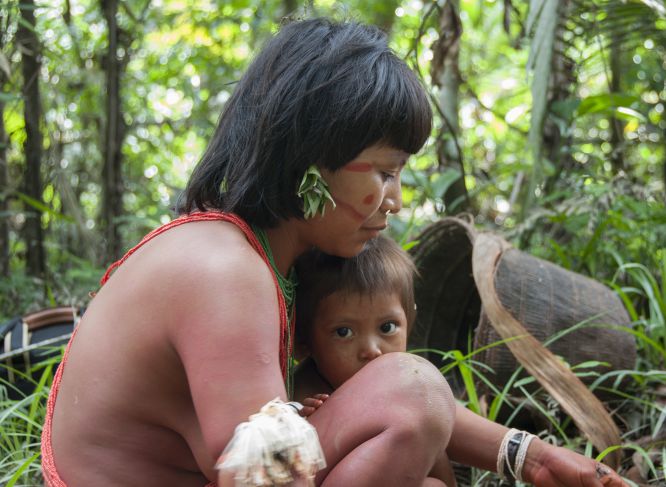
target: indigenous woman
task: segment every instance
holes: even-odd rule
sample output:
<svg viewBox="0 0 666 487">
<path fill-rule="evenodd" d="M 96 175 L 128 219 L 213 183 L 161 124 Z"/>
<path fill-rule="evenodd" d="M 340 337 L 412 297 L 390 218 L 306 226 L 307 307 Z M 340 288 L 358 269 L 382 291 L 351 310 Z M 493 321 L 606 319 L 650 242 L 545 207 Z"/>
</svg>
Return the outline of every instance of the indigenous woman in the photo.
<svg viewBox="0 0 666 487">
<path fill-rule="evenodd" d="M 189 182 L 181 216 L 148 236 L 110 269 L 80 323 L 54 381 L 42 439 L 43 471 L 49 486 L 202 486 L 216 481 L 221 485 L 233 485 L 238 472 L 224 467 L 226 446 L 240 443 L 238 426 L 276 397 L 278 411 L 288 399 L 294 285 L 290 270 L 295 257 L 313 247 L 344 258 L 355 255 L 387 226 L 387 218 L 401 209 L 400 174 L 409 156 L 419 150 L 431 132 L 431 113 L 427 97 L 415 74 L 387 47 L 385 35 L 373 27 L 318 19 L 288 24 L 264 47 L 240 81 L 222 114 L 208 147 Z M 293 414 L 303 427 L 315 427 L 327 466 L 316 475 L 318 485 L 399 486 L 443 485 L 426 476 L 445 449 L 454 428 L 455 404 L 448 386 L 435 367 L 414 356 L 394 352 L 373 361 L 332 395 L 308 421 Z M 545 449 L 531 448 L 526 461 L 529 479 Z M 497 454 L 505 429 L 499 428 L 484 439 Z"/>
</svg>

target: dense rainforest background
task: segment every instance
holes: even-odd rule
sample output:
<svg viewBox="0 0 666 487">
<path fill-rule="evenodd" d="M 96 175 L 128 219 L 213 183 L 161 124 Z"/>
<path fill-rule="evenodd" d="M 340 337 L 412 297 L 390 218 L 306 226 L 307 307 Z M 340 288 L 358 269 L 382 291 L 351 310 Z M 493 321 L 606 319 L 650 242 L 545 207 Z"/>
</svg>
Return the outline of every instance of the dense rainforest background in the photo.
<svg viewBox="0 0 666 487">
<path fill-rule="evenodd" d="M 411 158 L 403 176 L 404 207 L 390 227 L 391 235 L 406 246 L 424 227 L 446 215 L 471 214 L 477 227 L 499 233 L 520 249 L 607 284 L 621 297 L 632 319 L 639 357 L 628 388 L 618 391 L 613 407 L 626 412 L 623 473 L 631 472 L 636 484 L 665 485 L 666 355 L 666 9 L 663 0 L 347 0 L 219 0 L 0 0 L 0 321 L 53 305 L 85 306 L 106 267 L 153 228 L 175 216 L 173 209 L 237 80 L 262 42 L 289 19 L 319 16 L 354 19 L 378 25 L 390 35 L 392 48 L 416 70 L 430 93 L 436 117 L 431 139 L 421 153 Z M 40 422 L 49 375 L 43 374 L 36 393 L 17 401 L 0 392 L 0 485 L 37 485 Z M 547 397 L 543 402 L 543 415 L 552 414 L 551 429 L 543 434 L 556 442 L 593 454 L 585 439 L 567 434 Z M 494 481 L 492 476 L 473 471 L 469 483 L 480 486 Z"/>
</svg>

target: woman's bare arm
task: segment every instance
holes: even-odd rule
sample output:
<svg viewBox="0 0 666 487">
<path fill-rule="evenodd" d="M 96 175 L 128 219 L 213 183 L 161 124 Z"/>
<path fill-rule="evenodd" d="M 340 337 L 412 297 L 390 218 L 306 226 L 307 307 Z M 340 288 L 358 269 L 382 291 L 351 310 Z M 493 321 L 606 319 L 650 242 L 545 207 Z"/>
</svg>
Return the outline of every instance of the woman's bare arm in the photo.
<svg viewBox="0 0 666 487">
<path fill-rule="evenodd" d="M 567 449 L 552 446 L 536 438 L 529 446 L 522 478 L 538 487 L 621 487 L 626 485 L 615 472 L 591 459 Z M 496 464 L 501 442 L 508 429 L 482 417 L 457 404 L 455 427 L 447 449 L 451 459 L 457 462 L 496 472 Z"/>
<path fill-rule="evenodd" d="M 209 479 L 215 479 L 214 464 L 232 436 L 236 426 L 258 411 L 265 403 L 277 397 L 286 400 L 286 394 L 279 364 L 280 332 L 277 292 L 269 269 L 241 234 L 227 225 L 219 225 L 227 228 L 202 229 L 201 239 L 193 243 L 200 257 L 190 262 L 181 279 L 182 295 L 180 299 L 187 314 L 172 322 L 170 336 L 174 349 L 185 370 L 200 431 L 207 451 L 206 458 L 196 458 Z M 176 314 L 180 311 L 175 303 L 171 312 Z"/>
</svg>

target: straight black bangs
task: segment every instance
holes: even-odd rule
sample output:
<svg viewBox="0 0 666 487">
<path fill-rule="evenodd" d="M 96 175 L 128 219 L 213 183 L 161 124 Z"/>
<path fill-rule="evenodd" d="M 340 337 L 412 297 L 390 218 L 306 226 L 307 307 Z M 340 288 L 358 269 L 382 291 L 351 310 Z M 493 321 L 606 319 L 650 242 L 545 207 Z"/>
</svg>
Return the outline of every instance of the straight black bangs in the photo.
<svg viewBox="0 0 666 487">
<path fill-rule="evenodd" d="M 375 27 L 350 22 L 336 23 L 323 18 L 287 24 L 260 52 L 239 82 L 227 104 L 207 149 L 189 181 L 183 211 L 214 208 L 236 213 L 250 223 L 263 227 L 275 226 L 281 220 L 302 216 L 302 201 L 295 195 L 306 168 L 313 164 L 336 170 L 356 157 L 361 151 L 375 144 L 385 145 L 413 154 L 421 148 L 430 134 L 432 115 L 427 95 L 418 78 L 387 46 L 385 34 Z"/>
<path fill-rule="evenodd" d="M 350 161 L 366 148 L 375 144 L 385 145 L 413 154 L 421 149 L 431 132 L 432 111 L 425 91 L 416 75 L 382 41 L 381 48 L 376 45 L 364 46 L 350 42 L 345 48 L 337 49 L 332 45 L 327 57 L 321 60 L 321 69 L 317 70 L 311 87 L 307 92 L 305 105 L 309 107 L 307 117 L 310 122 L 305 139 L 320 139 L 318 162 L 333 171 Z"/>
</svg>

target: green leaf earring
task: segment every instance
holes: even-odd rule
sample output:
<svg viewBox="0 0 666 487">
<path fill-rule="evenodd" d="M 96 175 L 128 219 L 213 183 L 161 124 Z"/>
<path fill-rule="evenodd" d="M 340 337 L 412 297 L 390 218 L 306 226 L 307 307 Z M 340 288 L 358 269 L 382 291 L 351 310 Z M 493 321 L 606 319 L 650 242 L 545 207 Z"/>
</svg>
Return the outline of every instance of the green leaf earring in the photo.
<svg viewBox="0 0 666 487">
<path fill-rule="evenodd" d="M 298 189 L 297 194 L 303 201 L 303 210 L 305 220 L 310 219 L 319 213 L 324 216 L 326 202 L 330 201 L 334 209 L 336 205 L 329 191 L 328 185 L 321 175 L 316 165 L 311 165 L 306 170 Z"/>
</svg>

